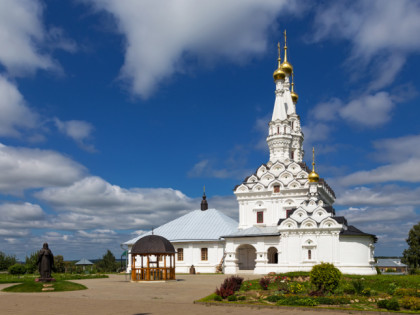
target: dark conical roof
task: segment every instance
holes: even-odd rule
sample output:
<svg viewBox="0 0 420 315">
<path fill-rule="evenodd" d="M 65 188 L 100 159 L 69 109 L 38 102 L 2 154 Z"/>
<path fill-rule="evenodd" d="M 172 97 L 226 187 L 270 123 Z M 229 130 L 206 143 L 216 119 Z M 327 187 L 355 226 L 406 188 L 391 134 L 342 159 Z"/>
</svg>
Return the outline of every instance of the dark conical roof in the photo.
<svg viewBox="0 0 420 315">
<path fill-rule="evenodd" d="M 149 235 L 139 239 L 133 246 L 131 250 L 131 254 L 171 254 L 176 252 L 172 244 L 165 238 L 161 236 L 157 235 Z"/>
</svg>

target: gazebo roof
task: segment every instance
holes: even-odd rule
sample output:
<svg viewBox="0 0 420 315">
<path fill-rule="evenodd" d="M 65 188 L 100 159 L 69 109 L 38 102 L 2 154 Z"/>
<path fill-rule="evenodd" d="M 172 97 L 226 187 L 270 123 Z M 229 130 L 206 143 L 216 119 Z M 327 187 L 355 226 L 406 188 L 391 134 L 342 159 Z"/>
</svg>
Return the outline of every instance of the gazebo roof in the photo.
<svg viewBox="0 0 420 315">
<path fill-rule="evenodd" d="M 92 265 L 94 264 L 90 261 L 84 258 L 81 259 L 81 260 L 74 264 L 77 265 Z"/>
<path fill-rule="evenodd" d="M 161 236 L 157 235 L 149 235 L 139 239 L 133 246 L 131 250 L 131 254 L 172 254 L 176 253 L 176 252 L 172 244 L 165 238 Z"/>
</svg>

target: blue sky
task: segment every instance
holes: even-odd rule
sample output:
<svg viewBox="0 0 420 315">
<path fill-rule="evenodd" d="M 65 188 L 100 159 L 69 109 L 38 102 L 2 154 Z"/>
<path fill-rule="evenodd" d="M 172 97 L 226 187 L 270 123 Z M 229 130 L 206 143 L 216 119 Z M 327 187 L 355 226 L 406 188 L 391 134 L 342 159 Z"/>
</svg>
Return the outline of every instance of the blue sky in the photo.
<svg viewBox="0 0 420 315">
<path fill-rule="evenodd" d="M 0 193 L 0 250 L 22 259 L 47 241 L 54 253 L 63 255 L 65 259 L 98 258 L 110 248 L 117 257 L 121 252 L 120 243 L 199 207 L 204 184 L 210 205 L 237 219 L 237 205 L 232 189 L 269 158 L 265 138 L 274 103 L 274 86 L 272 74 L 276 67 L 277 41 L 283 41 L 282 31 L 288 29 L 289 61 L 294 65 L 296 90 L 299 95 L 297 107 L 305 134 L 305 150 L 316 147 L 318 171 L 335 190 L 337 197 L 335 207 L 339 215 L 345 215 L 350 223 L 366 232 L 378 235 L 376 255 L 401 255 L 409 229 L 419 221 L 420 169 L 419 99 L 420 5 L 415 1 L 267 1 L 142 1 L 98 0 L 56 1 L 47 0 L 1 0 L 0 5 Z"/>
</svg>

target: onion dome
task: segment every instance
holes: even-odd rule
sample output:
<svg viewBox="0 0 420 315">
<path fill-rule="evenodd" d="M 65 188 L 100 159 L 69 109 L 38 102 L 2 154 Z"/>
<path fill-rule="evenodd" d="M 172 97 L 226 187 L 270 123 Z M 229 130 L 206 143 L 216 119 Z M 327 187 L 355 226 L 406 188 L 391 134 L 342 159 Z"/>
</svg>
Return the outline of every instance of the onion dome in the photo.
<svg viewBox="0 0 420 315">
<path fill-rule="evenodd" d="M 298 95 L 299 94 L 295 93 L 294 88 L 294 75 L 292 72 L 292 77 L 291 92 L 291 97 L 294 104 L 296 104 L 298 100 Z"/>
<path fill-rule="evenodd" d="M 281 65 L 280 48 L 280 43 L 278 43 L 278 68 L 274 71 L 273 75 L 274 81 L 280 80 L 284 80 L 286 75 L 284 71 L 282 70 Z"/>
<path fill-rule="evenodd" d="M 286 73 L 286 75 L 290 76 L 291 75 L 293 71 L 293 67 L 287 60 L 287 42 L 286 29 L 284 32 L 285 41 L 284 52 L 285 53 L 284 57 L 284 61 L 281 65 L 282 70 Z"/>
<path fill-rule="evenodd" d="M 314 182 L 318 182 L 319 180 L 319 176 L 315 171 L 315 160 L 314 155 L 315 157 L 314 149 L 313 147 L 312 153 L 313 151 L 313 155 L 312 170 L 310 174 L 309 172 L 308 178 L 309 182 L 313 183 Z"/>
<path fill-rule="evenodd" d="M 201 211 L 209 210 L 208 209 L 208 203 L 206 199 L 205 190 L 205 186 L 204 186 L 202 199 L 201 204 Z"/>
</svg>

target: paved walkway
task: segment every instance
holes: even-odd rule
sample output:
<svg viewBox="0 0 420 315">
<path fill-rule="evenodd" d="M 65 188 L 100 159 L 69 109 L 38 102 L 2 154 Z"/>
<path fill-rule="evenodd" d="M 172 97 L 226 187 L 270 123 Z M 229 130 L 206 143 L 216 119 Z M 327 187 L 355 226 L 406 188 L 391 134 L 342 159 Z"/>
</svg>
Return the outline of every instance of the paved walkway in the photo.
<svg viewBox="0 0 420 315">
<path fill-rule="evenodd" d="M 72 280 L 88 287 L 88 290 L 64 292 L 22 293 L 12 293 L 0 292 L 0 314 L 34 314 L 127 314 L 131 315 L 168 314 L 197 314 L 202 315 L 213 314 L 231 314 L 235 315 L 252 314 L 266 315 L 271 314 L 292 314 L 319 315 L 325 312 L 331 315 L 339 314 L 343 315 L 343 312 L 302 309 L 281 308 L 273 309 L 250 307 L 211 306 L 198 304 L 193 304 L 193 301 L 208 295 L 218 287 L 227 275 L 177 275 L 177 281 L 165 283 L 131 283 L 122 275 L 110 275 L 109 279 Z M 10 285 L 11 284 L 0 284 L 0 290 Z M 244 275 L 245 280 L 253 276 Z"/>
</svg>

